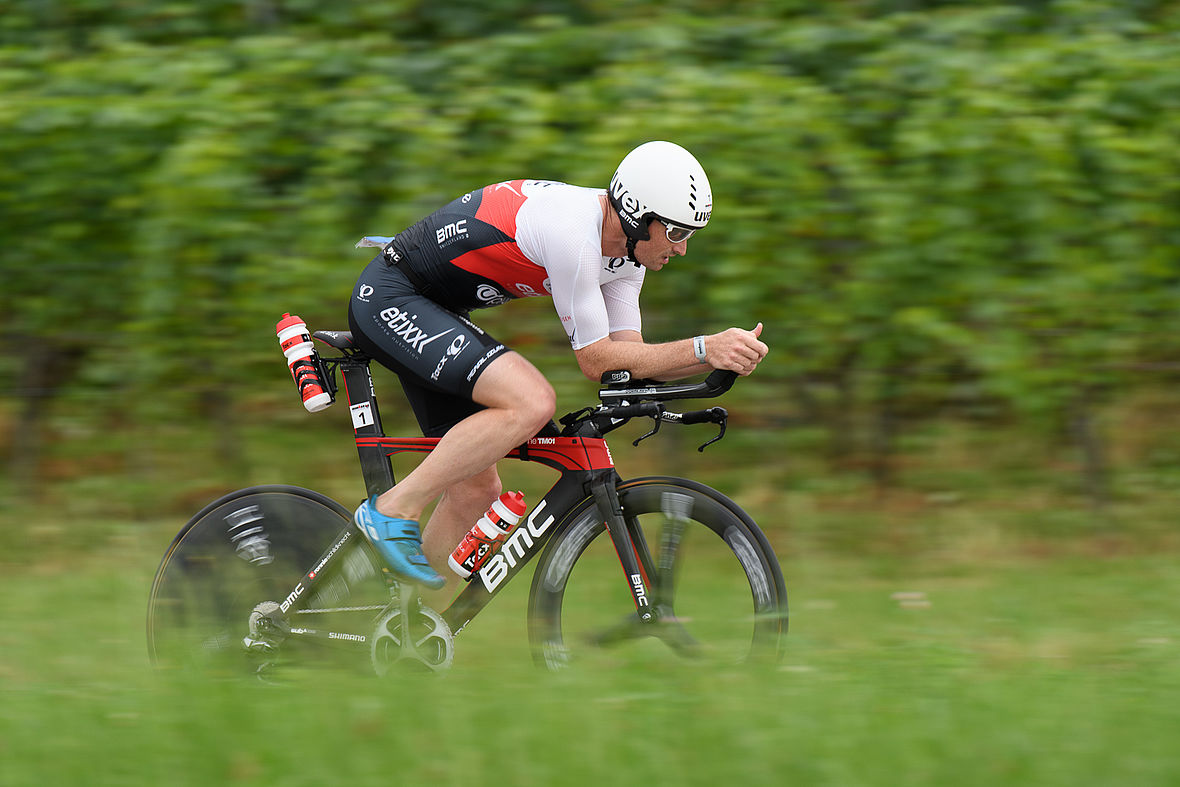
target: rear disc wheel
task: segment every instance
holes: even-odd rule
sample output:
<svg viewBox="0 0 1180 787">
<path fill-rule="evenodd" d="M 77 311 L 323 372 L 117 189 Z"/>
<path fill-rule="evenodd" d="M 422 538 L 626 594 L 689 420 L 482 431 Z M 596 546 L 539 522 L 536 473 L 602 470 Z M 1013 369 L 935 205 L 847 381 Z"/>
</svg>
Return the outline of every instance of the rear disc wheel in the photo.
<svg viewBox="0 0 1180 787">
<path fill-rule="evenodd" d="M 327 642 L 352 648 L 351 660 L 365 664 L 356 642 L 367 642 L 375 620 L 391 600 L 375 554 L 357 531 L 321 570 L 312 596 L 302 597 L 304 583 L 337 537 L 351 525 L 351 513 L 331 499 L 310 490 L 283 486 L 265 486 L 240 490 L 215 501 L 193 517 L 174 539 L 155 576 L 149 601 L 147 631 L 149 655 L 154 665 L 231 675 L 255 672 L 262 666 L 272 668 L 278 659 L 298 654 L 310 659 L 333 658 L 342 651 L 304 636 L 310 631 L 355 632 L 355 641 Z M 286 609 L 298 598 L 301 608 L 288 616 Z"/>
</svg>

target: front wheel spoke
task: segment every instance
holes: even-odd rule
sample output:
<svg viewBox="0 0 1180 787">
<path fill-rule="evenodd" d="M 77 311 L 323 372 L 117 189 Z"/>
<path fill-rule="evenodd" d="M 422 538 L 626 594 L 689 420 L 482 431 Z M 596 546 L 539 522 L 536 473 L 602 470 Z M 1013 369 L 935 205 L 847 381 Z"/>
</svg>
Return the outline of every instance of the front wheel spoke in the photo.
<svg viewBox="0 0 1180 787">
<path fill-rule="evenodd" d="M 656 635 L 673 650 L 688 657 L 698 657 L 703 655 L 704 649 L 701 643 L 691 635 L 681 620 L 674 617 L 662 618 L 657 625 L 659 631 Z"/>
<path fill-rule="evenodd" d="M 590 499 L 570 518 L 544 556 L 537 570 L 530 610 L 535 619 L 531 632 L 537 663 L 556 669 L 577 658 L 579 644 L 588 656 L 596 649 L 633 659 L 671 658 L 729 664 L 776 656 L 780 639 L 786 629 L 786 597 L 778 563 L 756 526 L 724 496 L 701 485 L 674 479 L 653 479 L 621 484 L 618 496 L 645 576 L 647 596 L 655 620 L 641 622 L 634 608 L 636 594 L 633 579 L 625 596 L 617 581 L 618 557 Z M 642 644 L 652 638 L 663 644 Z M 554 659 L 553 653 L 571 654 Z"/>
<path fill-rule="evenodd" d="M 588 644 L 601 647 L 609 646 L 641 637 L 647 634 L 643 632 L 644 624 L 640 623 L 638 617 L 633 613 L 626 616 L 614 625 L 592 632 L 587 633 L 583 637 Z"/>
<path fill-rule="evenodd" d="M 661 640 L 674 651 L 688 657 L 696 658 L 704 653 L 703 645 L 685 628 L 684 621 L 673 616 L 661 617 L 656 623 L 643 623 L 633 614 L 627 616 L 615 625 L 586 634 L 583 638 L 587 644 L 598 647 L 610 647 L 626 642 L 650 637 Z"/>
</svg>

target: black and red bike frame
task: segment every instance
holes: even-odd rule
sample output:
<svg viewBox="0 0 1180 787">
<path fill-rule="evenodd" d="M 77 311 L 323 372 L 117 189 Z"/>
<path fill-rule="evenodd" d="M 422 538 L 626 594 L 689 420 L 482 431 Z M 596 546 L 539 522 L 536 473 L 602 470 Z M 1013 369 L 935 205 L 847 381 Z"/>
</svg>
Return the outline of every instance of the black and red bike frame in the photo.
<svg viewBox="0 0 1180 787">
<path fill-rule="evenodd" d="M 539 553 L 546 542 L 565 522 L 565 516 L 587 497 L 592 497 L 613 541 L 641 622 L 655 622 L 656 612 L 649 602 L 649 578 L 655 569 L 641 558 L 626 524 L 616 488 L 620 480 L 601 428 L 616 426 L 620 418 L 604 416 L 597 419 L 585 417 L 569 423 L 583 434 L 569 435 L 552 428 L 553 436 L 538 436 L 508 453 L 507 457 L 547 465 L 560 473 L 560 477 L 506 540 L 499 552 L 472 578 L 445 611 L 440 613 L 455 634 L 460 631 Z M 389 437 L 384 434 L 368 357 L 348 346 L 337 333 L 317 332 L 316 337 L 343 352 L 343 358 L 320 358 L 321 374 L 335 397 L 335 369 L 341 372 L 354 430 L 357 449 L 368 496 L 384 492 L 396 484 L 391 457 L 400 453 L 430 453 L 440 439 Z M 301 599 L 312 598 L 325 568 L 350 540 L 360 535 L 354 526 L 342 531 L 288 597 L 284 610 L 292 614 L 302 609 Z M 614 409 L 614 416 L 656 415 L 655 406 L 650 404 Z"/>
</svg>

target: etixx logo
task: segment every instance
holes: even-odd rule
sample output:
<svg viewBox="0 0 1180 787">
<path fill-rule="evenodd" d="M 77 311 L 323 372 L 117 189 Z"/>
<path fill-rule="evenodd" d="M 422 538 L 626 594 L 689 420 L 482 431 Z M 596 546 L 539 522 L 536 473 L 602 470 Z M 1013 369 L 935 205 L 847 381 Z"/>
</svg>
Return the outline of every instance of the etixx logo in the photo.
<svg viewBox="0 0 1180 787">
<path fill-rule="evenodd" d="M 451 328 L 433 336 L 429 335 L 415 324 L 414 320 L 418 319 L 418 315 L 411 315 L 395 307 L 391 307 L 382 311 L 379 315 L 396 337 L 400 338 L 413 350 L 420 355 L 427 345 L 451 333 L 456 329 Z"/>
</svg>

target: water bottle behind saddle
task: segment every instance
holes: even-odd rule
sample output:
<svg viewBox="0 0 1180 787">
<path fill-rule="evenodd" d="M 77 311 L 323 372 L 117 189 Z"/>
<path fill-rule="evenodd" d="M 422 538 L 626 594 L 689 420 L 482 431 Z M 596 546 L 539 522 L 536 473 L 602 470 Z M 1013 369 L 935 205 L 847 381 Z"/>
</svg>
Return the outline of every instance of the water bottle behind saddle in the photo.
<svg viewBox="0 0 1180 787">
<path fill-rule="evenodd" d="M 333 394 L 326 382 L 322 365 L 305 322 L 298 316 L 285 313 L 276 326 L 276 333 L 282 350 L 287 360 L 290 371 L 299 391 L 305 408 L 310 412 L 318 412 L 328 407 L 334 400 Z"/>
</svg>

